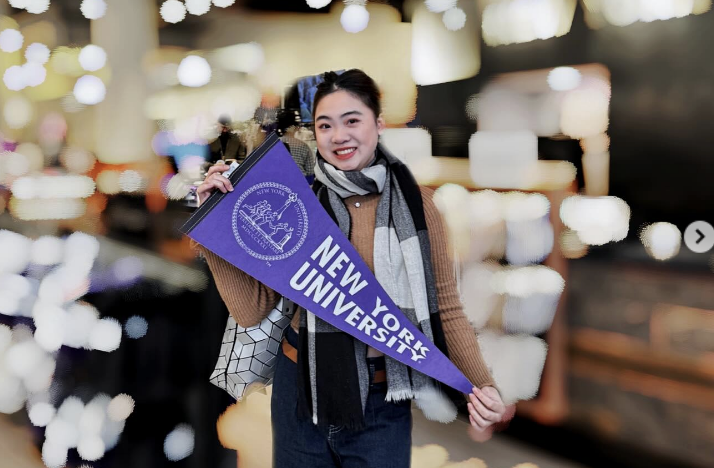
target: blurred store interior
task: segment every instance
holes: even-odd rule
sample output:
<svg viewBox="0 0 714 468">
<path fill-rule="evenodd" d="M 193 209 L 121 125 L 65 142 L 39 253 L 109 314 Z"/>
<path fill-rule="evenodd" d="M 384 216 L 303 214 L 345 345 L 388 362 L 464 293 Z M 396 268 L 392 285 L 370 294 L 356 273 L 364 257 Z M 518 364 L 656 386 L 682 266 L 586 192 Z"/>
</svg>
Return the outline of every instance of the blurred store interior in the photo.
<svg viewBox="0 0 714 468">
<path fill-rule="evenodd" d="M 489 441 L 475 442 L 466 435 L 467 417 L 446 426 L 415 417 L 413 467 L 561 468 L 706 468 L 714 465 L 714 232 L 705 230 L 714 222 L 714 60 L 714 18 L 710 0 L 15 0 L 0 0 L 0 139 L 0 467 L 270 467 L 269 389 L 238 404 L 208 380 L 217 359 L 228 315 L 206 265 L 178 230 L 196 208 L 194 191 L 212 161 L 244 158 L 276 128 L 315 151 L 311 104 L 316 79 L 324 72 L 361 68 L 376 79 L 382 90 L 387 125 L 381 142 L 409 165 L 419 183 L 436 189 L 435 200 L 446 221 L 458 268 L 463 304 L 505 400 L 518 403 L 515 418 Z"/>
</svg>

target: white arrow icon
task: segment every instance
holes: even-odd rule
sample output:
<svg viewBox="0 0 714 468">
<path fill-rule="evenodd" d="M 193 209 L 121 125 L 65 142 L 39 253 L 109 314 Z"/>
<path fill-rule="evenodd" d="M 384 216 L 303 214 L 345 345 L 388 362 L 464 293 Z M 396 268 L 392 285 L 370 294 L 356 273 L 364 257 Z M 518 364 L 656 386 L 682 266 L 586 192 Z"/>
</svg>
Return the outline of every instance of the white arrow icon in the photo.
<svg viewBox="0 0 714 468">
<path fill-rule="evenodd" d="M 705 221 L 695 221 L 688 226 L 684 234 L 684 240 L 685 244 L 692 252 L 699 253 L 706 253 L 714 247 L 714 227 Z"/>
</svg>

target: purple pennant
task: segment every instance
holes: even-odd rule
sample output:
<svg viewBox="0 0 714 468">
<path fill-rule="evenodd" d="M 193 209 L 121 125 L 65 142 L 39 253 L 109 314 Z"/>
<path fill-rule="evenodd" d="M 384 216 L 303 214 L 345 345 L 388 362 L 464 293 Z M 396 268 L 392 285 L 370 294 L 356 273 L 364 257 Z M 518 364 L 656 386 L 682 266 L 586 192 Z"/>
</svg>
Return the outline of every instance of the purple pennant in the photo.
<svg viewBox="0 0 714 468">
<path fill-rule="evenodd" d="M 216 192 L 194 213 L 181 230 L 195 241 L 261 282 L 339 329 L 400 362 L 464 393 L 470 393 L 473 386 L 448 358 L 401 312 L 384 290 L 349 241 L 321 205 L 285 147 L 275 135 L 271 135 L 230 177 L 235 191 L 224 194 Z"/>
</svg>

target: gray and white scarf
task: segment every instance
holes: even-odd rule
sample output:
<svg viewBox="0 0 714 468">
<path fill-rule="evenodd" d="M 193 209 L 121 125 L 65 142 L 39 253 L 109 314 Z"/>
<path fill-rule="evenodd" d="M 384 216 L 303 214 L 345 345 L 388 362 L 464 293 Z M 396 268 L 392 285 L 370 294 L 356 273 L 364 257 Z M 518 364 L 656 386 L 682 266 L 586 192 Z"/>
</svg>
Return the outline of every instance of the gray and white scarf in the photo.
<svg viewBox="0 0 714 468">
<path fill-rule="evenodd" d="M 373 255 L 375 277 L 408 319 L 413 323 L 443 352 L 448 355 L 440 317 L 429 240 L 420 189 L 407 167 L 380 145 L 371 164 L 360 171 L 340 171 L 319 156 L 315 168 L 316 181 L 313 188 L 319 200 L 347 237 L 351 235 L 351 219 L 343 200 L 351 196 L 382 193 L 377 207 Z M 363 416 L 369 389 L 366 345 L 308 312 L 301 315 L 299 347 L 298 405 L 302 415 L 311 417 L 314 423 L 360 428 L 364 426 Z M 414 399 L 427 418 L 449 423 L 456 417 L 456 408 L 433 379 L 389 357 L 385 357 L 388 388 L 386 399 L 392 401 Z"/>
</svg>

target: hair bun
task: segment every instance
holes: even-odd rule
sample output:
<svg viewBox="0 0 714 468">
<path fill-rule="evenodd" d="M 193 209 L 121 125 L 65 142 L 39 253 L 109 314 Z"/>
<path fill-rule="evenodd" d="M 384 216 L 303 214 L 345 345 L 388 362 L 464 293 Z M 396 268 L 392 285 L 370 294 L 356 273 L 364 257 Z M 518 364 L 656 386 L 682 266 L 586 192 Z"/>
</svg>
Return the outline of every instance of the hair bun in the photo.
<svg viewBox="0 0 714 468">
<path fill-rule="evenodd" d="M 332 71 L 328 71 L 323 74 L 323 82 L 327 84 L 332 84 L 337 80 L 339 76 L 336 72 Z"/>
</svg>

